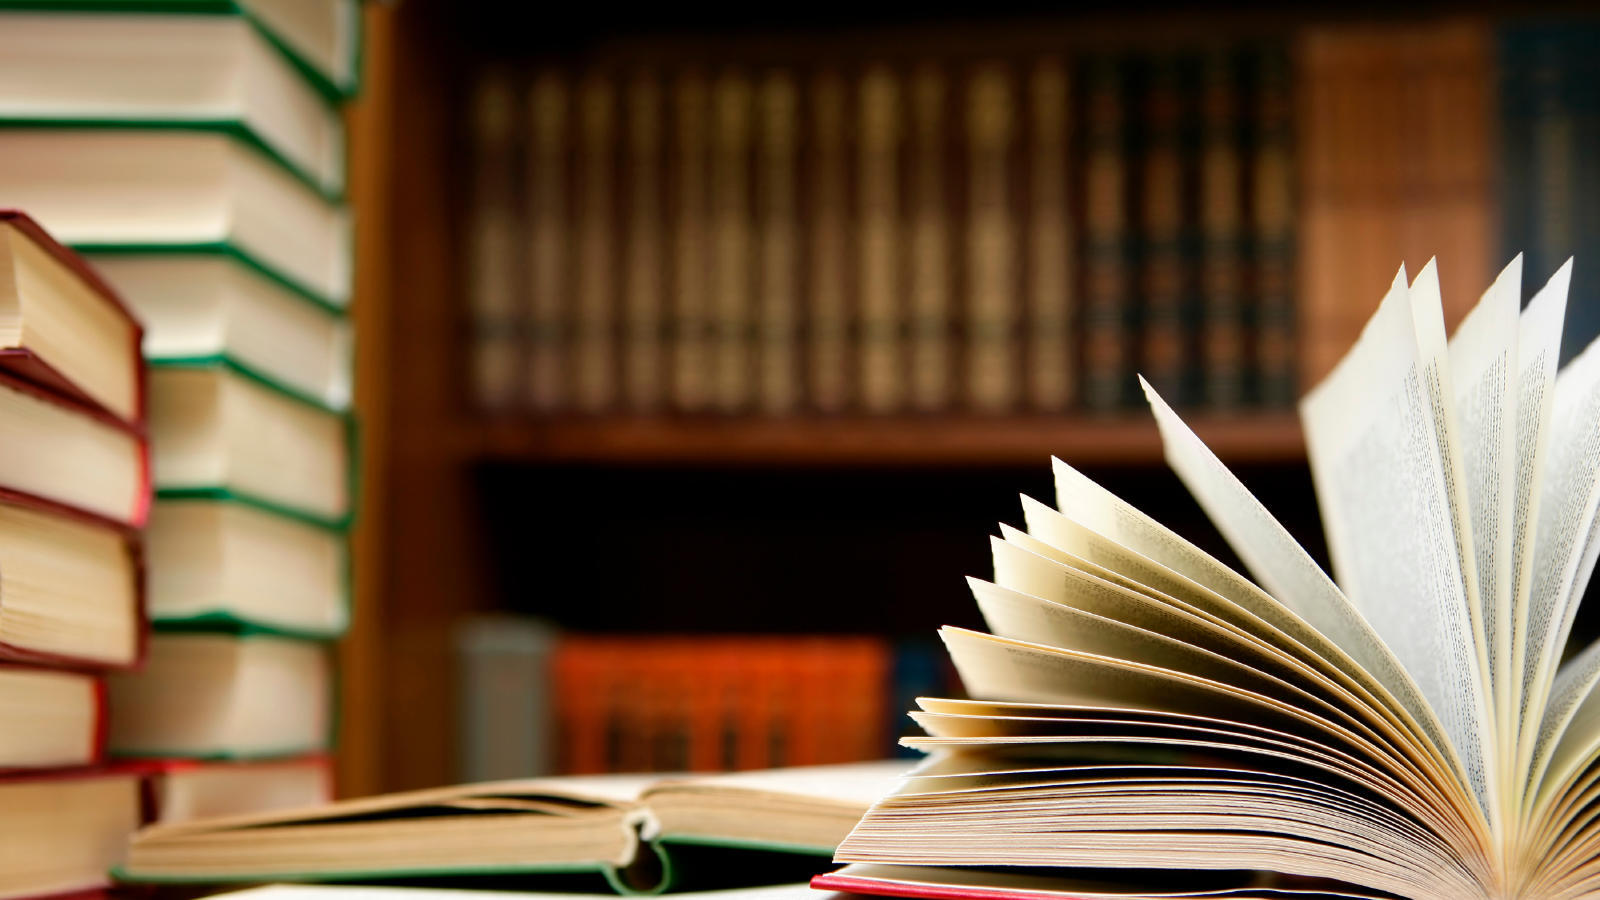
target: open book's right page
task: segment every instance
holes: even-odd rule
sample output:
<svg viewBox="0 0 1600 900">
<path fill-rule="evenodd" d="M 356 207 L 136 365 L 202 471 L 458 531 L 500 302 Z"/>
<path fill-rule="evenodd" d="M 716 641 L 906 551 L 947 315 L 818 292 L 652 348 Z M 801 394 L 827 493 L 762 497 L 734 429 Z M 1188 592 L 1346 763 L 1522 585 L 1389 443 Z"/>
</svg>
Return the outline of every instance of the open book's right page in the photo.
<svg viewBox="0 0 1600 900">
<path fill-rule="evenodd" d="M 1448 341 L 1448 354 L 1458 436 L 1468 497 L 1482 621 L 1486 630 L 1486 680 L 1496 727 L 1502 791 L 1514 784 L 1512 773 L 1518 719 L 1512 705 L 1511 682 L 1521 680 L 1521 668 L 1513 668 L 1511 632 L 1513 527 L 1515 506 L 1518 340 L 1523 259 L 1519 255 L 1504 269 Z"/>
<path fill-rule="evenodd" d="M 1483 649 L 1463 572 L 1462 544 L 1454 511 L 1467 505 L 1451 495 L 1463 487 L 1451 470 L 1438 425 L 1444 414 L 1433 403 L 1413 310 L 1413 301 L 1402 270 L 1353 349 L 1300 405 L 1312 473 L 1338 584 L 1404 665 L 1434 709 L 1466 767 L 1470 782 L 1493 822 L 1498 819 L 1499 792 L 1489 790 L 1489 773 L 1495 771 L 1495 750 L 1482 670 Z"/>
</svg>

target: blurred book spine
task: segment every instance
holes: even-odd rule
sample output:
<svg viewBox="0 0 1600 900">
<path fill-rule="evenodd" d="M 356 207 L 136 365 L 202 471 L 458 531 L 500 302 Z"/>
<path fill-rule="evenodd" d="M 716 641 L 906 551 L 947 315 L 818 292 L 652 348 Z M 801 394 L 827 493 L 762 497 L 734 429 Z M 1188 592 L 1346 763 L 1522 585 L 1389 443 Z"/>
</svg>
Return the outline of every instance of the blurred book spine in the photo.
<svg viewBox="0 0 1600 900">
<path fill-rule="evenodd" d="M 989 52 L 979 58 L 892 59 L 868 54 L 813 61 L 658 59 L 632 71 L 583 62 L 486 68 L 472 89 L 471 372 L 478 407 L 492 413 L 652 414 L 664 411 L 748 415 L 1118 411 L 1136 399 L 1133 375 L 1142 370 L 1172 401 L 1235 410 L 1265 398 L 1281 405 L 1294 357 L 1295 169 L 1288 43 L 1222 42 L 1083 55 Z M 1279 386 L 1257 389 L 1255 375 Z"/>
<path fill-rule="evenodd" d="M 1129 225 L 1127 94 L 1126 67 L 1119 58 L 1102 55 L 1091 59 L 1085 67 L 1084 156 L 1084 355 L 1083 400 L 1085 407 L 1098 412 L 1119 409 L 1130 397 L 1130 382 L 1134 366 L 1130 324 L 1135 313 L 1128 255 Z"/>
</svg>

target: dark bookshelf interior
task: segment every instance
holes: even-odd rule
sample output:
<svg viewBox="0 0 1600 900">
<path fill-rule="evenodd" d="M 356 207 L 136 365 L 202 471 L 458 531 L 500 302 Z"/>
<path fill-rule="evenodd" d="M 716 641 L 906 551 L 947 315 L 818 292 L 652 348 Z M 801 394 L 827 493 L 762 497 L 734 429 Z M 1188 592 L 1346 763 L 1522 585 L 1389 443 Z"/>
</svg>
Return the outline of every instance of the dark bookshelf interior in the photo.
<svg viewBox="0 0 1600 900">
<path fill-rule="evenodd" d="M 346 735 L 365 729 L 372 737 L 348 742 L 341 765 L 348 794 L 449 782 L 455 769 L 452 630 L 463 617 L 492 610 L 538 617 L 575 632 L 864 634 L 931 638 L 939 624 L 982 626 L 962 577 L 991 573 L 987 538 L 1000 522 L 1021 525 L 1018 493 L 1053 501 L 1049 459 L 1060 457 L 1231 565 L 1243 568 L 1164 462 L 1154 425 L 1147 414 L 719 415 L 478 413 L 470 399 L 464 206 L 471 165 L 464 117 L 471 73 L 490 61 L 525 67 L 577 55 L 749 54 L 754 46 L 802 54 L 809 40 L 859 48 L 898 34 L 906 42 L 885 52 L 915 54 L 928 42 L 974 49 L 1029 33 L 1043 47 L 1285 33 L 1308 21 L 1388 18 L 1382 8 L 1267 13 L 1247 5 L 1119 4 L 962 6 L 824 5 L 801 13 L 753 6 L 730 19 L 719 9 L 625 14 L 572 8 L 530 29 L 513 8 L 414 0 L 367 10 L 374 47 L 365 139 L 383 172 L 359 204 L 372 223 L 363 289 L 380 300 L 359 309 L 371 493 L 357 560 L 366 624 L 345 651 L 358 659 L 346 688 Z M 1327 565 L 1304 449 L 1292 409 L 1219 412 L 1192 411 L 1196 429 L 1319 561 Z M 1591 606 L 1578 632 L 1594 634 Z"/>
</svg>

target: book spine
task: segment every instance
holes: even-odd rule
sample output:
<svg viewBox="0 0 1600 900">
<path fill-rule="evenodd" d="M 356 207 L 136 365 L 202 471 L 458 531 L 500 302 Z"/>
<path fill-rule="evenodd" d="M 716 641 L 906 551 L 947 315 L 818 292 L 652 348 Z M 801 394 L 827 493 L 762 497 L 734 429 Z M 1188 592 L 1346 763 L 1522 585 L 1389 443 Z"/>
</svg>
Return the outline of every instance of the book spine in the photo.
<svg viewBox="0 0 1600 900">
<path fill-rule="evenodd" d="M 763 77 L 758 95 L 757 218 L 759 273 L 758 401 L 761 411 L 771 414 L 793 413 L 800 401 L 798 253 L 796 194 L 798 182 L 799 97 L 793 75 L 776 70 Z"/>
<path fill-rule="evenodd" d="M 637 412 L 651 412 L 662 406 L 664 369 L 663 277 L 664 273 L 662 205 L 663 100 L 660 82 L 654 74 L 641 71 L 632 78 L 627 89 L 627 102 L 626 239 L 624 286 L 623 392 L 627 406 Z"/>
<path fill-rule="evenodd" d="M 569 91 L 562 76 L 552 71 L 537 74 L 530 89 L 530 127 L 527 177 L 531 278 L 528 305 L 527 403 L 532 410 L 544 413 L 559 410 L 569 402 L 567 359 L 567 298 L 569 290 L 568 245 L 570 203 L 568 194 L 569 164 Z"/>
<path fill-rule="evenodd" d="M 1140 161 L 1142 214 L 1138 273 L 1142 305 L 1140 366 L 1145 377 L 1169 404 L 1187 404 L 1186 382 L 1188 329 L 1184 320 L 1186 292 L 1183 239 L 1184 235 L 1185 178 L 1182 139 L 1182 80 L 1178 57 L 1166 52 L 1147 61 L 1143 98 L 1143 155 Z"/>
<path fill-rule="evenodd" d="M 706 343 L 708 288 L 708 148 L 707 144 L 709 89 L 703 75 L 692 70 L 679 73 L 674 86 L 674 122 L 672 131 L 674 256 L 672 285 L 673 301 L 673 395 L 675 407 L 687 411 L 705 410 L 710 401 L 710 369 Z"/>
<path fill-rule="evenodd" d="M 838 412 L 850 402 L 850 375 L 848 338 L 849 284 L 846 261 L 851 222 L 848 210 L 847 139 L 847 103 L 845 81 L 837 71 L 826 69 L 817 72 L 810 86 L 808 167 L 810 175 L 808 246 L 808 309 L 809 313 L 808 384 L 812 404 L 822 412 Z"/>
<path fill-rule="evenodd" d="M 1016 91 L 1012 74 L 1003 64 L 990 62 L 971 71 L 966 92 L 967 153 L 969 178 L 966 252 L 968 272 L 967 325 L 967 401 L 973 409 L 990 413 L 1008 411 L 1017 405 L 1020 383 L 1016 337 L 1017 237 L 1010 185 L 1013 145 L 1017 129 Z"/>
<path fill-rule="evenodd" d="M 951 370 L 951 226 L 947 182 L 949 130 L 949 93 L 944 72 L 934 63 L 923 63 L 914 70 L 910 85 L 909 235 L 910 255 L 909 285 L 910 365 L 909 389 L 911 406 L 922 411 L 938 411 L 950 406 L 952 385 Z"/>
<path fill-rule="evenodd" d="M 1127 260 L 1128 214 L 1125 72 L 1118 58 L 1100 55 L 1088 61 L 1085 70 L 1084 196 L 1085 200 L 1083 251 L 1084 277 L 1083 404 L 1093 412 L 1119 409 L 1131 394 L 1127 386 L 1133 368 L 1129 321 L 1132 303 L 1132 283 Z"/>
<path fill-rule="evenodd" d="M 1291 408 L 1297 399 L 1296 368 L 1296 320 L 1293 293 L 1294 217 L 1290 64 L 1285 46 L 1272 44 L 1260 51 L 1255 109 L 1256 137 L 1251 190 L 1252 222 L 1255 235 L 1255 296 L 1256 364 L 1260 404 L 1274 408 Z"/>
<path fill-rule="evenodd" d="M 712 392 L 714 406 L 723 413 L 735 413 L 747 408 L 752 396 L 751 340 L 753 332 L 751 244 L 752 229 L 750 176 L 752 92 L 748 76 L 733 71 L 718 77 L 713 89 L 713 163 L 710 174 L 712 229 L 710 276 L 713 313 L 709 334 L 713 367 Z"/>
<path fill-rule="evenodd" d="M 616 267 L 621 261 L 612 257 L 615 246 L 615 190 L 617 134 L 617 97 L 613 82 L 605 74 L 593 73 L 585 77 L 578 87 L 576 184 L 577 190 L 574 339 L 572 350 L 575 407 L 587 413 L 601 412 L 613 406 L 617 396 L 616 322 Z"/>
<path fill-rule="evenodd" d="M 1075 297 L 1072 281 L 1074 263 L 1067 183 L 1070 137 L 1070 87 L 1066 66 L 1061 59 L 1049 58 L 1034 63 L 1029 86 L 1028 211 L 1027 293 L 1028 395 L 1033 408 L 1057 412 L 1071 405 L 1076 386 L 1072 325 Z"/>
<path fill-rule="evenodd" d="M 1240 126 L 1241 85 L 1238 55 L 1233 48 L 1218 48 L 1205 53 L 1200 68 L 1201 152 L 1199 186 L 1200 244 L 1200 283 L 1203 296 L 1200 355 L 1202 399 L 1207 409 L 1234 410 L 1245 404 L 1248 355 L 1243 252 L 1244 189 Z"/>
<path fill-rule="evenodd" d="M 471 385 L 478 407 L 493 414 L 516 407 L 520 393 L 519 327 L 520 259 L 516 246 L 521 223 L 517 207 L 516 122 L 518 115 L 516 86 L 510 72 L 495 68 L 482 71 L 473 87 L 471 118 L 474 163 L 468 236 L 470 267 L 468 278 L 472 320 Z"/>
<path fill-rule="evenodd" d="M 882 413 L 898 409 L 904 402 L 905 385 L 901 335 L 899 249 L 900 86 L 893 71 L 882 65 L 868 67 L 859 82 L 858 201 L 857 219 L 860 401 L 867 412 Z"/>
</svg>

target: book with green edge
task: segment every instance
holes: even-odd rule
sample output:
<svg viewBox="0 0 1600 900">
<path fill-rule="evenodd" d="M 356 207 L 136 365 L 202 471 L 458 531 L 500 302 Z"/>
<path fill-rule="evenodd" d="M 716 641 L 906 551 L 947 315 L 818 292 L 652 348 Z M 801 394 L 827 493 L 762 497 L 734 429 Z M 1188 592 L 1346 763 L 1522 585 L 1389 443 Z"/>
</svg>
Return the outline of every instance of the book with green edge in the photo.
<svg viewBox="0 0 1600 900">
<path fill-rule="evenodd" d="M 24 208 L 61 242 L 82 253 L 172 253 L 225 252 L 276 282 L 315 301 L 343 309 L 349 304 L 354 263 L 351 212 L 337 195 L 330 195 L 296 174 L 257 145 L 224 131 L 196 128 L 95 128 L 56 123 L 0 126 L 0 153 L 8 162 L 0 172 L 0 191 L 18 208 Z M 145 198 L 160 195 L 164 202 L 152 206 Z"/>
<path fill-rule="evenodd" d="M 107 751 L 116 758 L 174 758 L 204 760 L 241 760 L 280 757 L 327 751 L 332 745 L 339 721 L 337 671 L 331 648 L 324 642 L 295 639 L 248 628 L 212 631 L 157 632 L 151 635 L 145 667 L 137 671 L 114 673 L 107 678 L 108 704 L 115 712 L 108 729 Z"/>
<path fill-rule="evenodd" d="M 354 415 L 313 399 L 227 357 L 209 359 L 153 362 L 150 367 L 150 429 L 156 500 L 197 499 L 226 500 L 320 527 L 344 530 L 349 526 L 356 506 L 359 481 L 359 425 Z M 214 452 L 205 455 L 190 452 L 198 438 Z M 230 431 L 223 421 L 248 423 L 249 427 Z M 235 416 L 215 413 L 223 407 L 236 410 Z M 211 473 L 219 471 L 228 473 L 220 483 Z M 270 449 L 257 443 L 265 436 L 271 443 Z M 285 470 L 297 472 L 294 478 L 284 477 Z"/>
<path fill-rule="evenodd" d="M 315 22 L 295 15 L 289 4 L 267 0 L 0 0 L 0 8 L 60 12 L 129 12 L 237 16 L 246 20 L 328 100 L 338 103 L 353 97 L 359 90 L 364 52 L 362 18 L 359 0 L 333 0 L 325 5 L 327 17 Z"/>
<path fill-rule="evenodd" d="M 311 401 L 342 412 L 349 409 L 352 397 L 354 333 L 347 316 L 341 310 L 286 287 L 224 251 L 189 253 L 85 253 L 86 260 L 121 295 L 144 326 L 143 355 L 152 363 L 193 364 L 224 362 L 245 369 Z"/>
<path fill-rule="evenodd" d="M 222 16 L 151 15 L 134 12 L 62 13 L 8 7 L 0 2 L 0 127 L 60 127 L 118 129 L 195 129 L 225 132 L 248 143 L 324 195 L 339 199 L 346 186 L 346 145 L 340 110 L 308 84 L 243 18 Z"/>
<path fill-rule="evenodd" d="M 892 790 L 908 766 L 906 760 L 779 769 L 705 776 L 605 775 L 538 778 L 441 788 L 341 801 L 317 808 L 148 827 L 136 836 L 118 878 L 135 883 L 222 883 L 276 881 L 361 881 L 446 878 L 467 883 L 478 877 L 599 873 L 621 894 L 654 894 L 675 887 L 796 880 L 827 868 L 832 851 L 870 803 Z"/>
<path fill-rule="evenodd" d="M 230 499 L 171 498 L 156 501 L 146 532 L 148 614 L 157 631 L 219 631 L 276 635 L 311 640 L 334 640 L 343 634 L 350 621 L 351 575 L 347 532 L 285 516 Z"/>
</svg>

